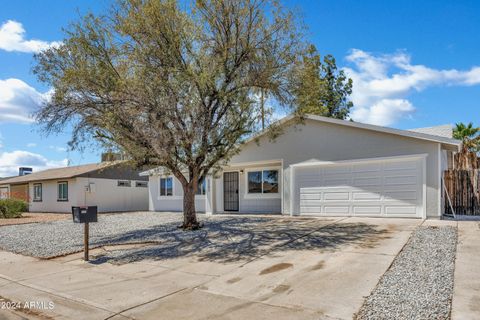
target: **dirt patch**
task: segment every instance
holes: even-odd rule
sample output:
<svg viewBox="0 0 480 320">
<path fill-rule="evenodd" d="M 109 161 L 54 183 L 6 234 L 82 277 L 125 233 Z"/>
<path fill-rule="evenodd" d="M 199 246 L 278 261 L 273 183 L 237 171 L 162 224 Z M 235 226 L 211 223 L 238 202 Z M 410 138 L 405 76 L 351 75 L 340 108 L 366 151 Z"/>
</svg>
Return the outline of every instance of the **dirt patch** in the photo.
<svg viewBox="0 0 480 320">
<path fill-rule="evenodd" d="M 237 282 L 243 279 L 239 277 L 235 277 L 235 278 L 230 279 L 226 281 L 227 283 L 232 284 Z"/>
<path fill-rule="evenodd" d="M 272 290 L 275 293 L 282 293 L 287 291 L 291 288 L 290 287 L 289 285 L 279 285 Z"/>
<path fill-rule="evenodd" d="M 71 214 L 46 213 L 22 213 L 22 217 L 18 218 L 0 219 L 0 226 L 16 225 L 21 224 L 37 223 L 53 221 L 64 220 L 71 218 Z"/>
<path fill-rule="evenodd" d="M 309 270 L 313 271 L 323 269 L 325 264 L 325 261 L 320 261 Z"/>
<path fill-rule="evenodd" d="M 289 263 L 279 263 L 265 269 L 260 272 L 259 275 L 263 275 L 272 273 L 287 269 L 293 267 L 293 264 Z"/>
</svg>

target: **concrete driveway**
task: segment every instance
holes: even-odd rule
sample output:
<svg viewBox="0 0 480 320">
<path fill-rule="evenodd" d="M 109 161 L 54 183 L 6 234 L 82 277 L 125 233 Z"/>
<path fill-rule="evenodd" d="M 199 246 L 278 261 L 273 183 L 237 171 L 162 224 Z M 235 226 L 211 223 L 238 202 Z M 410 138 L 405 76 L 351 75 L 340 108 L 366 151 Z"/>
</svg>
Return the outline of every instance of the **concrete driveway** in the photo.
<svg viewBox="0 0 480 320">
<path fill-rule="evenodd" d="M 0 297 L 16 302 L 42 301 L 46 304 L 10 313 L 0 309 L 0 317 L 35 317 L 67 319 L 333 319 L 351 319 L 374 288 L 421 220 L 407 219 L 370 219 L 366 218 L 308 219 L 275 217 L 227 234 L 222 233 L 181 239 L 169 238 L 168 243 L 144 244 L 105 247 L 94 250 L 95 259 L 90 263 L 82 262 L 80 253 L 46 261 L 2 251 L 0 255 Z M 47 308 L 49 301 L 54 303 L 54 309 Z"/>
</svg>

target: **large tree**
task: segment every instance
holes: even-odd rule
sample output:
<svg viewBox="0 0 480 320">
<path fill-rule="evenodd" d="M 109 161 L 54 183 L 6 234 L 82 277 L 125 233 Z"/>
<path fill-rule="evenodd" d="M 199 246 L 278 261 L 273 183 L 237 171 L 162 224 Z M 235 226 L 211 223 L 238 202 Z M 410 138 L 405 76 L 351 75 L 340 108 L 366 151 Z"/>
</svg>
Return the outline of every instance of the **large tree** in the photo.
<svg viewBox="0 0 480 320">
<path fill-rule="evenodd" d="M 119 149 L 138 165 L 161 166 L 179 180 L 183 188 L 184 229 L 194 229 L 199 227 L 196 217 L 194 197 L 199 183 L 211 172 L 227 161 L 237 151 L 241 142 L 252 130 L 259 117 L 256 95 L 259 90 L 281 103 L 288 103 L 290 95 L 288 80 L 301 46 L 301 35 L 290 11 L 284 9 L 275 0 L 199 0 L 185 3 L 172 0 L 118 0 L 107 14 L 99 15 L 89 14 L 66 29 L 62 45 L 37 54 L 34 71 L 39 79 L 53 88 L 53 95 L 37 114 L 37 118 L 47 133 L 63 130 L 66 125 L 74 127 L 70 146 L 74 148 L 93 138 L 104 144 Z"/>
<path fill-rule="evenodd" d="M 323 57 L 323 62 L 320 55 L 315 47 L 311 45 L 299 60 L 294 77 L 291 82 L 293 85 L 293 91 L 295 98 L 294 103 L 301 113 L 313 114 L 341 119 L 347 119 L 353 104 L 349 99 L 353 85 L 352 80 L 347 77 L 343 70 L 338 70 L 335 59 L 332 55 L 327 55 Z"/>
</svg>

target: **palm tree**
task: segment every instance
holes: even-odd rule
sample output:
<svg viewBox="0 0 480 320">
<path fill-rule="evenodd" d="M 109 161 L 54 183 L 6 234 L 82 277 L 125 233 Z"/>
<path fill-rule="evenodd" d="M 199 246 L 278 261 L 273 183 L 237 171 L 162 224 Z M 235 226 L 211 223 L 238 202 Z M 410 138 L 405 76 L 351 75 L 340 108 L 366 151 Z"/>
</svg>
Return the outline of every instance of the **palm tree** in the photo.
<svg viewBox="0 0 480 320">
<path fill-rule="evenodd" d="M 471 121 L 467 126 L 463 123 L 457 123 L 453 131 L 453 137 L 456 139 L 461 140 L 465 149 L 470 152 L 480 152 L 480 137 L 479 135 L 480 131 L 480 127 L 474 127 Z"/>
<path fill-rule="evenodd" d="M 473 169 L 477 168 L 478 164 L 477 157 L 477 153 L 480 152 L 480 127 L 474 127 L 471 121 L 467 126 L 463 123 L 457 123 L 453 130 L 453 136 L 454 138 L 462 141 L 462 148 L 460 152 L 457 156 L 457 168 L 462 169 Z"/>
</svg>

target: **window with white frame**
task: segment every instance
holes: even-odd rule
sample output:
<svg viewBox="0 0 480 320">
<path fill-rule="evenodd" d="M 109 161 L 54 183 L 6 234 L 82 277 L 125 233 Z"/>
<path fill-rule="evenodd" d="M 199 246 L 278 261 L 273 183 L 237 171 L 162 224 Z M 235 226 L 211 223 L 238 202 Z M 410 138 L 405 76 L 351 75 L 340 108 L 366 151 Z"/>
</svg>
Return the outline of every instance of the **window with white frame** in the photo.
<svg viewBox="0 0 480 320">
<path fill-rule="evenodd" d="M 248 194 L 270 194 L 279 192 L 278 175 L 278 170 L 261 170 L 257 171 L 249 171 L 247 176 L 248 180 Z"/>
<path fill-rule="evenodd" d="M 206 193 L 206 179 L 203 179 L 201 183 L 198 184 L 197 188 L 196 195 L 205 195 Z"/>
<path fill-rule="evenodd" d="M 58 182 L 57 187 L 58 192 L 57 193 L 57 200 L 60 201 L 68 201 L 68 182 L 64 181 L 62 182 Z"/>
<path fill-rule="evenodd" d="M 37 202 L 41 202 L 42 200 L 42 184 L 40 183 L 33 185 L 33 201 Z"/>
<path fill-rule="evenodd" d="M 173 196 L 173 178 L 171 177 L 167 177 L 163 178 L 160 178 L 160 196 Z"/>
</svg>

